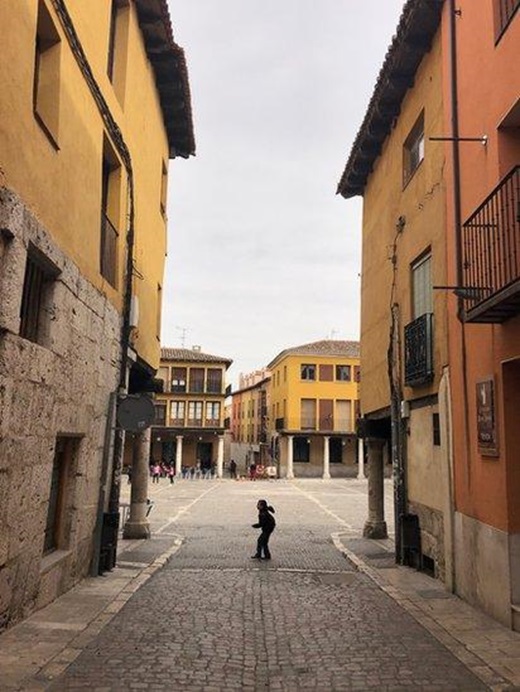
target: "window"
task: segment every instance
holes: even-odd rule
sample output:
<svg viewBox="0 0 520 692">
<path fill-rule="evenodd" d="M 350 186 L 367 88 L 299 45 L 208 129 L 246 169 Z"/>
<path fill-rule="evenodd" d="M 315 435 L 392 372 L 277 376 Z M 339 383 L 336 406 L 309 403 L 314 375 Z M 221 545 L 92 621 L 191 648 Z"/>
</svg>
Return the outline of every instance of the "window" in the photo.
<svg viewBox="0 0 520 692">
<path fill-rule="evenodd" d="M 319 377 L 320 381 L 333 381 L 333 365 L 329 364 L 323 364 L 319 366 Z"/>
<path fill-rule="evenodd" d="M 222 370 L 215 368 L 208 368 L 207 373 L 207 393 L 215 393 L 219 394 L 222 393 Z"/>
<path fill-rule="evenodd" d="M 441 446 L 441 441 L 440 420 L 439 413 L 433 413 L 432 416 L 433 440 L 433 446 Z"/>
<path fill-rule="evenodd" d="M 57 436 L 51 474 L 43 550 L 44 555 L 58 549 L 67 549 L 72 520 L 73 482 L 75 472 L 80 439 L 76 437 Z"/>
<path fill-rule="evenodd" d="M 187 369 L 182 367 L 172 367 L 172 373 L 171 392 L 177 393 L 186 392 L 186 383 Z"/>
<path fill-rule="evenodd" d="M 333 400 L 327 399 L 319 399 L 319 429 L 323 431 L 330 431 L 334 429 L 333 404 Z"/>
<path fill-rule="evenodd" d="M 189 391 L 191 392 L 202 393 L 204 390 L 204 368 L 191 368 L 189 374 Z"/>
<path fill-rule="evenodd" d="M 113 85 L 118 100 L 122 104 L 124 100 L 124 93 L 126 78 L 127 48 L 128 38 L 129 12 L 127 8 L 128 4 L 128 0 L 111 0 L 108 41 L 107 72 L 109 78 Z"/>
<path fill-rule="evenodd" d="M 157 374 L 157 379 L 162 380 L 163 384 L 163 392 L 168 392 L 169 390 L 169 371 L 168 367 L 159 367 Z"/>
<path fill-rule="evenodd" d="M 162 163 L 161 185 L 160 204 L 160 209 L 163 216 L 166 217 L 167 205 L 167 191 L 168 175 L 167 166 L 164 160 Z"/>
<path fill-rule="evenodd" d="M 351 365 L 336 365 L 336 381 L 351 381 Z"/>
<path fill-rule="evenodd" d="M 35 63 L 33 93 L 33 111 L 37 121 L 54 147 L 58 149 L 59 112 L 60 108 L 60 80 L 61 58 L 61 40 L 44 0 L 39 0 L 38 7 L 35 53 Z"/>
<path fill-rule="evenodd" d="M 350 432 L 352 431 L 352 402 L 349 400 L 338 400 L 336 403 L 336 413 L 337 419 L 336 428 L 341 431 Z"/>
<path fill-rule="evenodd" d="M 162 426 L 166 426 L 166 403 L 155 403 L 155 418 L 154 425 Z"/>
<path fill-rule="evenodd" d="M 180 426 L 184 425 L 185 411 L 185 401 L 172 401 L 171 404 L 170 414 L 171 424 L 174 425 Z"/>
<path fill-rule="evenodd" d="M 427 254 L 412 264 L 412 298 L 413 302 L 412 309 L 414 319 L 433 312 L 433 307 L 431 281 L 431 254 Z"/>
<path fill-rule="evenodd" d="M 298 462 L 308 463 L 310 460 L 310 442 L 307 438 L 301 437 L 294 437 L 293 442 L 293 461 Z"/>
<path fill-rule="evenodd" d="M 312 430 L 316 429 L 316 399 L 301 399 L 301 429 Z"/>
<path fill-rule="evenodd" d="M 316 365 L 312 364 L 301 364 L 301 379 L 303 380 L 312 381 L 316 380 Z"/>
<path fill-rule="evenodd" d="M 157 292 L 156 315 L 156 339 L 160 342 L 161 327 L 162 305 L 162 287 L 159 283 L 157 286 Z"/>
<path fill-rule="evenodd" d="M 20 329 L 19 333 L 21 337 L 39 344 L 44 343 L 48 326 L 50 324 L 49 309 L 52 298 L 54 282 L 59 273 L 58 269 L 36 248 L 30 244 L 27 256 L 24 279 L 20 317 Z"/>
<path fill-rule="evenodd" d="M 206 402 L 206 421 L 216 424 L 220 423 L 220 402 Z"/>
<path fill-rule="evenodd" d="M 424 111 L 422 111 L 406 140 L 403 147 L 403 186 L 406 186 L 424 158 L 424 144 L 425 140 L 424 133 Z"/>
<path fill-rule="evenodd" d="M 283 381 L 286 382 L 287 380 L 287 366 L 284 366 L 283 373 Z"/>
<path fill-rule="evenodd" d="M 118 224 L 120 205 L 121 183 L 121 167 L 114 150 L 105 137 L 103 149 L 102 176 L 101 203 L 101 228 L 100 251 L 100 273 L 114 288 L 117 287 Z"/>
<path fill-rule="evenodd" d="M 203 406 L 203 401 L 190 401 L 188 405 L 188 425 L 195 426 L 199 426 L 202 424 Z"/>
</svg>

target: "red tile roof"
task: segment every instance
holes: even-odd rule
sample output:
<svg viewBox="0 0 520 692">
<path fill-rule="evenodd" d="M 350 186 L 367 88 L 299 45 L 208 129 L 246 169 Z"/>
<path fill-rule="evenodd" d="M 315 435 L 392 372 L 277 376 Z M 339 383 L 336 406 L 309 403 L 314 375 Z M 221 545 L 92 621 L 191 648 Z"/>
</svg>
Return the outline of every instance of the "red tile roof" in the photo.
<svg viewBox="0 0 520 692">
<path fill-rule="evenodd" d="M 233 363 L 232 359 L 204 353 L 198 350 L 179 348 L 170 348 L 166 347 L 161 349 L 161 361 L 192 362 L 197 362 L 220 363 L 226 365 L 226 369 Z"/>
<path fill-rule="evenodd" d="M 367 180 L 380 153 L 384 142 L 391 131 L 394 120 L 399 115 L 401 104 L 407 91 L 413 84 L 416 72 L 425 54 L 429 51 L 431 43 L 440 23 L 444 0 L 408 0 L 403 9 L 396 33 L 388 50 L 380 72 L 361 127 L 352 146 L 346 166 L 337 188 L 337 193 L 347 198 L 363 194 Z"/>
<path fill-rule="evenodd" d="M 174 41 L 172 25 L 167 0 L 135 0 L 140 27 L 143 35 L 146 51 L 154 72 L 170 148 L 170 158 L 180 156 L 185 158 L 195 154 L 195 143 L 192 118 L 191 99 L 187 67 L 183 49 Z"/>
<path fill-rule="evenodd" d="M 278 361 L 287 356 L 292 355 L 327 356 L 336 357 L 359 358 L 360 352 L 360 345 L 358 341 L 332 340 L 322 340 L 286 349 L 278 354 L 267 367 L 272 368 Z"/>
</svg>

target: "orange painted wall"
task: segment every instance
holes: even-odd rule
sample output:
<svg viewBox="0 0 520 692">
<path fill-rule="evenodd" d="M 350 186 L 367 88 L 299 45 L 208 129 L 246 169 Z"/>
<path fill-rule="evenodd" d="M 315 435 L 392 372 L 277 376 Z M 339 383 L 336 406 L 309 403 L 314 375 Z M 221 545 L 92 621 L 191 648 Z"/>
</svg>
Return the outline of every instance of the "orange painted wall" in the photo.
<svg viewBox="0 0 520 692">
<path fill-rule="evenodd" d="M 507 465 L 516 462 L 512 459 L 506 459 L 505 448 L 506 433 L 503 406 L 502 362 L 520 357 L 520 315 L 500 325 L 461 325 L 456 316 L 456 300 L 451 293 L 448 297 L 450 304 L 450 365 L 453 396 L 455 493 L 456 510 L 500 529 L 512 532 L 520 531 L 520 502 L 508 502 L 512 488 L 507 489 Z M 520 162 L 520 128 L 500 132 L 499 125 L 518 100 L 520 93 L 520 71 L 516 67 L 520 62 L 520 12 L 516 16 L 495 47 L 493 0 L 460 0 L 456 3 L 462 14 L 457 19 L 457 50 L 459 118 L 459 135 L 469 137 L 488 135 L 487 147 L 475 142 L 460 143 L 462 223 L 479 206 L 511 168 Z M 495 381 L 499 435 L 499 456 L 495 458 L 482 456 L 477 449 L 476 404 L 476 382 L 492 377 Z M 451 145 L 446 144 L 447 153 L 448 227 L 448 267 L 449 283 L 454 285 L 457 281 L 455 251 Z M 451 135 L 449 43 L 449 3 L 445 3 L 443 30 L 445 69 L 444 87 L 446 104 L 445 133 Z M 509 483 L 514 482 L 520 492 L 520 478 L 509 473 Z"/>
</svg>

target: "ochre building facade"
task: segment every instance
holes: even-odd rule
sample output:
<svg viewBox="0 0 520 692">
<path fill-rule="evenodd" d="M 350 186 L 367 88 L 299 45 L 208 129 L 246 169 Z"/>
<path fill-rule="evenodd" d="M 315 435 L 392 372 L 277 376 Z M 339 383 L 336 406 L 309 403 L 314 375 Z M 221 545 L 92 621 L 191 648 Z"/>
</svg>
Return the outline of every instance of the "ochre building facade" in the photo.
<svg viewBox="0 0 520 692">
<path fill-rule="evenodd" d="M 116 391 L 146 391 L 159 364 L 160 301 L 166 243 L 166 189 L 169 158 L 194 154 L 188 82 L 182 50 L 174 43 L 166 3 L 158 0 L 134 2 L 22 0 L 0 6 L 0 22 L 4 33 L 0 75 L 0 628 L 53 600 L 98 565 L 101 527 L 111 502 L 117 506 L 118 460 L 113 465 L 114 453 L 122 454 L 123 436 L 113 437 Z"/>
</svg>

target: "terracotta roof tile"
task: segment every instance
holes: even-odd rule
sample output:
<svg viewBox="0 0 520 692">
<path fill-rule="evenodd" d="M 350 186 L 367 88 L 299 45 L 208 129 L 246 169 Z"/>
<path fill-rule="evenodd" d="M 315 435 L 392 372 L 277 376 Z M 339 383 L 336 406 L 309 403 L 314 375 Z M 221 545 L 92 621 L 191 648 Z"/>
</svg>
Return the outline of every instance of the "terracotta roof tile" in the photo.
<svg viewBox="0 0 520 692">
<path fill-rule="evenodd" d="M 281 359 L 287 356 L 292 355 L 327 356 L 336 357 L 359 358 L 360 354 L 360 345 L 358 341 L 332 340 L 323 340 L 286 349 L 278 354 L 267 367 L 270 368 Z"/>
<path fill-rule="evenodd" d="M 161 348 L 161 361 L 197 362 L 221 363 L 226 365 L 226 369 L 233 363 L 232 359 L 204 353 L 193 349 L 173 348 L 164 347 L 166 348 Z"/>
</svg>

